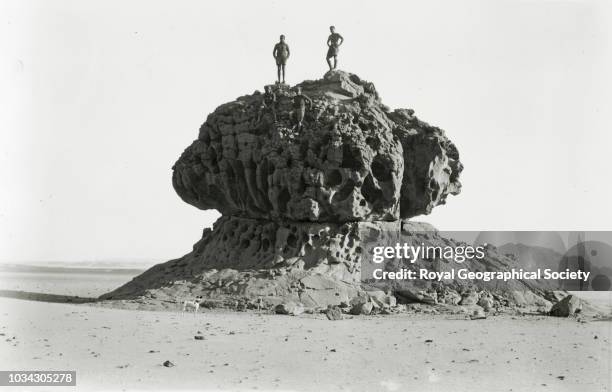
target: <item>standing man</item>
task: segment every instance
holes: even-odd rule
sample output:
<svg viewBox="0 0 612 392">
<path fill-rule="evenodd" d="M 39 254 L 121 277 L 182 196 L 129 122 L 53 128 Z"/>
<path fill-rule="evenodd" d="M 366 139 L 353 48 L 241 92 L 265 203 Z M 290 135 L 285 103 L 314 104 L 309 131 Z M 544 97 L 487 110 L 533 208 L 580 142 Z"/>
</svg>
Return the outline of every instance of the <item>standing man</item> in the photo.
<svg viewBox="0 0 612 392">
<path fill-rule="evenodd" d="M 258 113 L 257 122 L 261 122 L 264 112 L 267 111 L 271 112 L 274 122 L 277 122 L 275 104 L 276 106 L 276 95 L 272 90 L 270 86 L 265 86 L 265 91 L 262 98 Z"/>
<path fill-rule="evenodd" d="M 340 34 L 335 32 L 335 27 L 330 25 L 330 31 L 331 33 L 328 38 L 327 42 L 328 50 L 326 58 L 330 71 L 337 68 L 337 57 L 340 46 L 344 43 L 344 38 Z M 331 61 L 332 57 L 334 61 L 333 66 Z"/>
<path fill-rule="evenodd" d="M 303 126 L 303 122 L 305 114 L 306 106 L 312 107 L 312 101 L 309 97 L 302 93 L 302 89 L 299 85 L 297 88 L 297 93 L 294 97 L 293 100 L 297 123 L 297 131 L 301 130 Z"/>
<path fill-rule="evenodd" d="M 290 55 L 290 50 L 288 45 L 286 44 L 284 35 L 280 35 L 280 41 L 274 47 L 273 51 L 273 55 L 276 61 L 277 67 L 277 76 L 278 80 L 277 83 L 281 83 L 281 72 L 282 74 L 282 83 L 285 83 L 285 66 L 288 59 Z"/>
</svg>

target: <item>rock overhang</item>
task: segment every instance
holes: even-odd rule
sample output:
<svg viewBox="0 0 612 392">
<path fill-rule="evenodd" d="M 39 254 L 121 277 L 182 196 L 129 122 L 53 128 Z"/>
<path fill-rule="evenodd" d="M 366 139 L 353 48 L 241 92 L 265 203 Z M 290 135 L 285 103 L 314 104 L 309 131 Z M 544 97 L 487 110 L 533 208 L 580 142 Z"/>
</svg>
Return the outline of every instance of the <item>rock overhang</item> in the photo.
<svg viewBox="0 0 612 392">
<path fill-rule="evenodd" d="M 303 82 L 291 89 L 285 85 L 276 85 L 276 121 L 261 111 L 262 94 L 258 92 L 219 106 L 200 128 L 199 137 L 184 152 L 173 168 L 173 186 L 183 200 L 201 209 L 218 209 L 222 214 L 256 219 L 322 222 L 391 221 L 430 213 L 435 206 L 444 204 L 448 194 L 458 194 L 460 190 L 459 176 L 462 169 L 457 149 L 442 130 L 419 120 L 410 109 L 389 110 L 382 102 L 373 84 L 361 79 L 356 75 L 340 71 L 328 72 L 323 79 Z M 303 129 L 296 129 L 294 98 L 298 86 L 312 99 L 312 105 L 307 108 Z"/>
</svg>

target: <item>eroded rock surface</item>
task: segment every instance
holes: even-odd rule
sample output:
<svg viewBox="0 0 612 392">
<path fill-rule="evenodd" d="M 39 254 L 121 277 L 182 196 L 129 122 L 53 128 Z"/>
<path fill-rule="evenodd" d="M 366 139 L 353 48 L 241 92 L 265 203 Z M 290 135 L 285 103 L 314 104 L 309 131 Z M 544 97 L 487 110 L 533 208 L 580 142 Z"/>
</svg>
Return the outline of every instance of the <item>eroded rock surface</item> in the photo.
<svg viewBox="0 0 612 392">
<path fill-rule="evenodd" d="M 221 217 L 212 230 L 206 229 L 201 240 L 194 245 L 192 252 L 178 259 L 157 265 L 116 290 L 103 296 L 102 299 L 138 299 L 145 308 L 176 307 L 175 301 L 202 295 L 205 300 L 202 306 L 247 309 L 272 308 L 281 304 L 294 303 L 309 308 L 346 305 L 345 310 L 366 314 L 371 305 L 359 308 L 356 304 L 371 304 L 377 313 L 396 306 L 398 302 L 418 302 L 430 305 L 486 307 L 488 312 L 500 308 L 532 306 L 544 312 L 550 309 L 551 303 L 543 299 L 542 282 L 514 281 L 500 287 L 493 281 L 478 287 L 465 280 L 446 281 L 442 284 L 434 280 L 419 280 L 407 286 L 402 283 L 388 282 L 377 283 L 368 281 L 371 276 L 363 262 L 371 257 L 369 250 L 372 244 L 401 243 L 459 247 L 466 244 L 441 236 L 437 231 L 418 231 L 431 226 L 412 222 L 347 222 L 343 223 L 277 222 L 234 217 Z M 519 267 L 515 259 L 500 254 L 495 247 L 486 247 L 485 257 L 477 262 L 466 263 L 463 267 L 472 270 L 500 271 Z M 446 260 L 419 259 L 411 268 L 426 267 L 433 271 L 447 271 L 455 266 Z"/>
<path fill-rule="evenodd" d="M 442 130 L 419 120 L 410 109 L 391 110 L 382 103 L 374 85 L 346 72 L 334 71 L 315 81 L 305 81 L 299 85 L 313 103 L 307 109 L 303 129 L 296 128 L 295 88 L 275 85 L 276 111 L 261 110 L 263 95 L 257 92 L 219 106 L 201 127 L 198 138 L 183 153 L 173 168 L 172 185 L 183 200 L 201 209 L 218 209 L 223 215 L 211 229 L 205 229 L 201 238 L 186 256 L 155 266 L 123 286 L 103 296 L 103 300 L 130 300 L 146 308 L 173 308 L 178 301 L 199 295 L 204 298 L 202 306 L 222 306 L 238 310 L 268 308 L 287 314 L 301 313 L 306 308 L 326 309 L 329 319 L 342 319 L 342 311 L 357 314 L 383 313 L 398 308 L 397 300 L 435 305 L 485 307 L 490 311 L 501 306 L 533 304 L 550 307 L 537 290 L 522 282 L 516 282 L 511 290 L 528 294 L 506 295 L 490 287 L 477 291 L 464 282 L 454 281 L 443 284 L 427 281 L 414 287 L 378 287 L 363 283 L 364 257 L 370 257 L 371 244 L 410 243 L 440 245 L 462 245 L 451 239 L 443 238 L 430 224 L 407 221 L 411 217 L 430 213 L 435 206 L 444 204 L 448 195 L 460 193 L 459 176 L 462 170 L 458 151 Z M 513 259 L 487 248 L 487 258 L 469 267 L 478 270 L 503 270 L 513 267 Z M 451 268 L 447 262 L 435 263 L 439 270 Z M 430 266 L 432 260 L 419 260 Z"/>
<path fill-rule="evenodd" d="M 373 84 L 362 80 L 355 75 L 335 70 L 318 81 L 305 81 L 299 85 L 314 103 L 306 111 L 304 128 L 298 131 L 296 127 L 294 104 L 295 88 L 277 87 L 277 122 L 269 112 L 260 117 L 261 93 L 247 95 L 218 107 L 201 126 L 198 139 L 187 148 L 174 166 L 173 185 L 183 200 L 201 209 L 218 209 L 222 214 L 258 219 L 327 222 L 394 220 L 430 213 L 433 207 L 444 203 L 448 194 L 458 194 L 460 190 L 459 175 L 462 169 L 457 150 L 441 129 L 429 125 L 416 118 L 412 110 L 402 109 L 391 111 L 382 103 Z"/>
</svg>

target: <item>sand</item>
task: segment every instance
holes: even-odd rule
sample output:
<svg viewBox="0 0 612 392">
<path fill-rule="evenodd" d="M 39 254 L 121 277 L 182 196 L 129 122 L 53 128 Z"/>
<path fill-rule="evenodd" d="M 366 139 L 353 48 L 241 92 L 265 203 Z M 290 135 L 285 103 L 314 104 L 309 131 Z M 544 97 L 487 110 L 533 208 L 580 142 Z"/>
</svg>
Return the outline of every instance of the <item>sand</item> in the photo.
<svg viewBox="0 0 612 392">
<path fill-rule="evenodd" d="M 120 286 L 142 272 L 144 269 L 108 268 L 78 268 L 66 266 L 62 267 L 11 265 L 0 264 L 0 286 L 1 290 L 21 291 L 50 294 L 86 297 L 97 297 Z"/>
<path fill-rule="evenodd" d="M 29 272 L 3 271 L 0 276 L 0 370 L 77 370 L 77 390 L 233 390 L 367 391 L 612 391 L 612 321 L 591 321 L 584 323 L 571 319 L 536 316 L 501 316 L 472 321 L 459 316 L 410 314 L 387 316 L 362 316 L 331 322 L 321 315 L 282 316 L 266 314 L 201 310 L 198 315 L 167 312 L 110 309 L 92 305 L 61 303 L 83 301 L 112 289 L 131 278 L 138 271 L 76 270 L 69 273 L 35 269 Z M 612 293 L 583 293 L 591 301 L 610 311 Z M 176 365 L 168 368 L 161 365 L 167 359 Z M 203 335 L 203 340 L 194 340 L 195 335 Z M 63 388 L 47 388 L 58 392 Z"/>
<path fill-rule="evenodd" d="M 357 317 L 339 321 L 329 321 L 318 315 L 284 316 L 250 313 L 212 312 L 204 310 L 198 314 L 110 309 L 91 306 L 40 302 L 0 298 L 1 369 L 77 370 L 78 389 L 166 389 L 230 390 L 371 391 L 608 391 L 612 382 L 611 343 L 612 322 L 606 321 L 578 322 L 574 319 L 528 316 L 505 316 L 473 321 L 453 316 L 406 315 Z M 161 365 L 167 359 L 177 366 L 167 368 Z M 204 340 L 193 339 L 199 330 Z"/>
</svg>

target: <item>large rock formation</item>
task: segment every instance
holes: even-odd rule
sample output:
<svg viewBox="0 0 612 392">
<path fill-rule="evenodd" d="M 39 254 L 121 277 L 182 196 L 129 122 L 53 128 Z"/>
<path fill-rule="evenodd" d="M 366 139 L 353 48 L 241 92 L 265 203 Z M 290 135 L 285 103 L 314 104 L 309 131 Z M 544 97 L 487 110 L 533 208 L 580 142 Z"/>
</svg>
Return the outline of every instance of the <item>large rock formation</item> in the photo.
<svg viewBox="0 0 612 392">
<path fill-rule="evenodd" d="M 448 194 L 459 194 L 461 166 L 457 149 L 442 130 L 419 120 L 410 109 L 391 110 L 382 103 L 374 85 L 352 74 L 334 70 L 318 81 L 305 81 L 299 85 L 313 101 L 306 113 L 303 129 L 297 129 L 293 101 L 297 89 L 276 85 L 276 122 L 270 110 L 261 110 L 262 94 L 258 92 L 219 106 L 201 127 L 198 138 L 184 152 L 175 165 L 172 179 L 174 188 L 183 200 L 201 209 L 218 209 L 223 215 L 211 229 L 205 229 L 202 238 L 186 256 L 154 267 L 129 283 L 102 297 L 106 299 L 133 299 L 156 304 L 172 303 L 177 298 L 199 295 L 222 304 L 264 302 L 273 305 L 286 301 L 298 302 L 310 307 L 336 305 L 363 296 L 364 288 L 360 285 L 361 262 L 366 245 L 396 237 L 398 241 L 415 240 L 446 244 L 453 242 L 433 232 L 418 236 L 405 227 L 423 229 L 404 220 L 430 212 L 436 205 L 444 204 Z M 498 268 L 511 266 L 512 260 L 500 255 L 489 256 L 486 262 Z M 461 292 L 461 284 L 452 287 Z"/>
<path fill-rule="evenodd" d="M 293 105 L 294 89 L 277 89 L 277 122 L 273 124 L 271 115 L 257 122 L 262 97 L 260 93 L 241 97 L 216 109 L 201 127 L 198 139 L 187 148 L 174 167 L 173 186 L 183 200 L 201 209 L 217 209 L 224 215 L 255 219 L 324 222 L 336 223 L 355 221 L 391 221 L 429 213 L 435 205 L 444 204 L 448 194 L 457 194 L 460 190 L 459 175 L 462 169 L 457 150 L 441 130 L 417 119 L 411 110 L 403 109 L 392 111 L 382 104 L 373 84 L 362 80 L 355 75 L 338 71 L 327 74 L 323 80 L 302 82 L 299 86 L 314 101 L 305 118 L 306 124 L 303 130 L 296 131 Z"/>
</svg>

